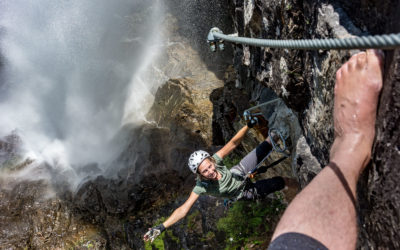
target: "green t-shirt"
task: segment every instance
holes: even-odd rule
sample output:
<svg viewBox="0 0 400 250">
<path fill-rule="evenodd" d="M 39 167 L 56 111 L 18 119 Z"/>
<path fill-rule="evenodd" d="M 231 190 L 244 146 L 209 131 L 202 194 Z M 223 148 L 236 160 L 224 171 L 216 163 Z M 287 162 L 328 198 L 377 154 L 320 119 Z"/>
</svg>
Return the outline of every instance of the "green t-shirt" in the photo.
<svg viewBox="0 0 400 250">
<path fill-rule="evenodd" d="M 217 197 L 231 198 L 238 197 L 242 194 L 244 187 L 243 182 L 243 178 L 237 175 L 233 174 L 228 170 L 226 166 L 221 166 L 222 160 L 218 155 L 214 154 L 212 157 L 216 160 L 216 169 L 222 176 L 220 180 L 203 180 L 197 179 L 196 185 L 193 190 L 193 192 L 199 195 L 206 194 L 211 195 Z"/>
</svg>

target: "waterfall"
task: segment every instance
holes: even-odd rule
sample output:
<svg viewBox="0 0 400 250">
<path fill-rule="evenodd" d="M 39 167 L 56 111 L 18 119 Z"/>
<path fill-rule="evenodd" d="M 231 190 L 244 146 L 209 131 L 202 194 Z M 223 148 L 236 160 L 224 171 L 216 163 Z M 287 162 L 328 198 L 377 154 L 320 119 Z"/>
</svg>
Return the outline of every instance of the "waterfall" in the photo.
<svg viewBox="0 0 400 250">
<path fill-rule="evenodd" d="M 79 167 L 95 162 L 100 166 L 106 165 L 121 149 L 119 143 L 113 139 L 123 125 L 129 123 L 140 124 L 153 99 L 152 93 L 165 79 L 155 77 L 152 67 L 155 60 L 159 57 L 162 38 L 159 31 L 162 27 L 162 17 L 164 8 L 161 2 L 156 0 L 141 1 L 137 0 L 58 1 L 46 0 L 0 0 L 0 9 L 2 13 L 0 17 L 1 78 L 0 89 L 0 138 L 15 132 L 22 140 L 24 157 L 33 159 L 37 166 L 44 163 L 55 171 L 68 173 L 69 182 L 76 184 L 85 176 L 79 176 Z"/>
</svg>

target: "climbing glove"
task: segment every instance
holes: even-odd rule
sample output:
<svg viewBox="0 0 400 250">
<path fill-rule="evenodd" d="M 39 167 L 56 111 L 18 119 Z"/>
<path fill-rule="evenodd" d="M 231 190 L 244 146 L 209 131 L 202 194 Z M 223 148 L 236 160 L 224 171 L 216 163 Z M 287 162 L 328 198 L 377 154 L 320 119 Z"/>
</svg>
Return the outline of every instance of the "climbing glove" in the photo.
<svg viewBox="0 0 400 250">
<path fill-rule="evenodd" d="M 157 226 L 152 228 L 149 228 L 149 230 L 144 236 L 144 240 L 146 241 L 151 240 L 152 243 L 164 230 L 165 232 L 165 228 L 163 224 L 161 224 Z"/>
<path fill-rule="evenodd" d="M 250 118 L 247 123 L 247 125 L 249 128 L 253 128 L 258 122 L 258 118 L 256 117 L 250 117 Z"/>
</svg>

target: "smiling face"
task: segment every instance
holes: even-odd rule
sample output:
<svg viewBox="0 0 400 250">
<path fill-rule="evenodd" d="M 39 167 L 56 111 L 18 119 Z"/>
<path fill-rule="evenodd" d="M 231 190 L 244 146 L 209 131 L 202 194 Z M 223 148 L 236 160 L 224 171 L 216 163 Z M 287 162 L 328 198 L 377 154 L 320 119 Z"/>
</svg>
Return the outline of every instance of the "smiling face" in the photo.
<svg viewBox="0 0 400 250">
<path fill-rule="evenodd" d="M 214 162 L 213 162 L 208 158 L 207 158 L 203 160 L 199 166 L 198 171 L 202 176 L 208 179 L 214 180 L 218 180 L 218 176 L 219 176 L 218 172 L 216 170 Z"/>
</svg>

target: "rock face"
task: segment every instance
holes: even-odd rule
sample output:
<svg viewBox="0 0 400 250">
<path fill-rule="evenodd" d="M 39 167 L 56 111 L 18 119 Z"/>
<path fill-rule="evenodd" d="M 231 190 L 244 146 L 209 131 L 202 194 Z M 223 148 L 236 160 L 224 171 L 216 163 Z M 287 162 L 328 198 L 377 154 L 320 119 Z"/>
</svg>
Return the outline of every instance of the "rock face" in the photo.
<svg viewBox="0 0 400 250">
<path fill-rule="evenodd" d="M 332 105 L 335 72 L 353 51 L 306 51 L 260 48 L 238 45 L 217 55 L 211 54 L 203 41 L 210 27 L 219 26 L 226 33 L 237 31 L 240 35 L 260 38 L 287 39 L 341 37 L 364 34 L 399 32 L 400 10 L 398 2 L 384 2 L 359 0 L 350 2 L 339 0 L 334 2 L 285 0 L 221 1 L 210 7 L 208 0 L 182 1 L 170 0 L 169 13 L 166 17 L 164 35 L 170 39 L 165 51 L 165 61 L 157 63 L 166 81 L 155 93 L 155 101 L 147 116 L 148 122 L 140 127 L 125 126 L 119 136 L 125 138 L 126 148 L 115 159 L 109 172 L 102 176 L 93 176 L 73 191 L 65 189 L 59 177 L 52 181 L 15 181 L 18 171 L 29 168 L 30 160 L 20 163 L 15 145 L 19 143 L 18 137 L 12 136 L 0 142 L 0 162 L 3 167 L 0 180 L 0 245 L 5 248 L 52 248 L 143 249 L 144 244 L 141 238 L 146 229 L 160 222 L 185 201 L 194 183 L 194 177 L 186 167 L 187 156 L 194 150 L 200 148 L 214 152 L 231 138 L 243 125 L 242 112 L 253 105 L 280 98 L 278 102 L 259 110 L 269 122 L 268 126 L 281 132 L 291 153 L 290 157 L 266 175 L 296 176 L 302 187 L 306 186 L 329 160 L 329 149 L 333 139 Z M 360 236 L 358 245 L 360 249 L 399 248 L 400 172 L 396 168 L 400 159 L 399 107 L 400 55 L 398 50 L 386 52 L 386 69 L 385 82 L 380 102 L 377 124 L 377 133 L 372 162 L 359 182 L 359 206 Z M 166 232 L 163 242 L 165 249 L 224 249 L 224 237 L 215 229 L 215 221 L 225 213 L 221 200 L 201 196 L 185 219 Z M 243 156 L 265 138 L 260 131 L 252 130 L 233 154 Z M 97 168 L 96 163 L 85 167 L 87 172 Z M 234 56 L 233 67 L 226 67 L 231 61 L 231 51 Z M 373 23 L 368 17 L 374 15 Z"/>
<path fill-rule="evenodd" d="M 106 247 L 107 241 L 102 235 L 100 228 L 90 223 L 85 223 L 77 218 L 68 203 L 59 198 L 53 198 L 51 186 L 45 181 L 26 181 L 22 182 L 10 181 L 11 177 L 6 179 L 4 174 L 0 181 L 0 210 L 2 215 L 0 218 L 0 240 L 1 248 L 6 249 L 40 249 L 93 248 L 100 249 Z"/>
<path fill-rule="evenodd" d="M 154 90 L 155 102 L 147 118 L 148 122 L 137 128 L 127 124 L 117 136 L 124 139 L 126 146 L 111 164 L 108 172 L 98 176 L 99 168 L 96 164 L 89 164 L 81 169 L 93 175 L 78 186 L 77 190 L 69 191 L 58 177 L 48 181 L 22 181 L 18 179 L 18 171 L 28 169 L 31 161 L 15 166 L 20 160 L 14 152 L 18 137 L 12 137 L 0 142 L 1 172 L 6 163 L 8 173 L 1 173 L 0 186 L 1 233 L 0 238 L 2 247 L 13 248 L 41 248 L 48 249 L 65 248 L 128 249 L 144 249 L 142 237 L 148 227 L 153 226 L 160 217 L 166 217 L 186 199 L 196 180 L 187 167 L 187 157 L 195 149 L 211 149 L 212 135 L 212 104 L 209 97 L 213 89 L 222 87 L 223 83 L 219 77 L 225 70 L 227 63 L 222 60 L 213 60 L 195 50 L 196 44 L 191 43 L 198 37 L 185 37 L 180 35 L 180 27 L 187 29 L 194 24 L 194 16 L 187 16 L 191 22 L 185 23 L 174 16 L 174 11 L 180 10 L 183 15 L 195 7 L 178 3 L 177 8 L 171 8 L 171 13 L 166 15 L 163 35 L 169 37 L 163 60 L 153 63 L 162 74 L 167 83 L 158 90 Z M 190 212 L 193 216 L 181 222 L 179 226 L 169 232 L 164 246 L 168 249 L 186 248 L 203 248 L 204 243 L 199 239 L 211 230 L 209 220 L 215 221 L 223 210 L 221 201 L 213 199 L 203 199 Z M 214 237 L 208 242 L 216 247 L 220 244 Z M 206 19 L 208 23 L 213 22 L 218 18 L 216 14 L 213 18 Z M 7 178 L 14 178 L 15 182 L 11 187 Z M 210 66 L 215 72 L 209 70 L 205 61 L 210 62 Z M 52 178 L 61 173 L 52 173 Z M 42 169 L 46 170 L 45 164 Z"/>
<path fill-rule="evenodd" d="M 145 229 L 154 225 L 157 218 L 169 216 L 171 212 L 181 204 L 190 192 L 195 182 L 195 177 L 187 168 L 187 159 L 189 154 L 197 148 L 210 149 L 212 102 L 208 99 L 212 89 L 219 87 L 218 81 L 202 84 L 190 78 L 182 79 L 171 79 L 158 89 L 154 103 L 147 117 L 151 122 L 130 132 L 131 141 L 114 164 L 126 166 L 121 168 L 116 179 L 111 179 L 99 177 L 82 185 L 74 196 L 73 205 L 79 212 L 78 214 L 85 220 L 99 226 L 105 230 L 109 242 L 115 250 L 121 247 L 143 248 L 142 237 Z M 197 211 L 200 219 L 192 218 L 181 223 L 181 227 L 175 227 L 168 233 L 169 237 L 179 239 L 179 247 L 199 246 L 198 238 L 202 236 L 211 229 L 200 225 L 199 230 L 188 236 L 189 224 L 210 218 L 208 214 L 220 213 L 223 209 L 223 205 L 204 206 L 203 202 L 215 204 L 216 200 L 206 198 L 191 211 Z M 173 244 L 167 248 L 173 249 L 177 243 L 170 239 L 165 239 L 164 244 Z"/>
<path fill-rule="evenodd" d="M 301 129 L 296 116 L 270 88 L 258 84 L 255 89 L 239 87 L 235 72 L 229 68 L 225 77 L 225 84 L 223 88 L 215 89 L 212 93 L 210 97 L 213 103 L 213 145 L 223 145 L 231 139 L 244 124 L 243 112 L 257 102 L 262 103 L 272 101 L 270 105 L 261 107 L 257 110 L 251 112 L 262 112 L 264 117 L 268 122 L 267 127 L 278 130 L 286 140 L 287 152 L 296 152 L 292 147 L 302 135 Z M 256 147 L 266 137 L 259 129 L 255 128 L 248 133 L 243 140 L 234 153 L 242 157 Z M 269 172 L 266 177 L 270 177 L 278 175 L 287 176 L 292 176 L 295 171 L 290 171 L 292 165 L 290 161 L 303 154 L 299 150 L 296 155 L 292 154 L 289 160 L 282 163 Z M 271 162 L 283 156 L 279 153 L 273 154 L 270 160 Z M 320 168 L 318 164 L 318 172 Z M 279 100 L 274 102 L 278 98 Z"/>
<path fill-rule="evenodd" d="M 294 170 L 303 186 L 329 161 L 329 149 L 333 140 L 333 128 L 332 113 L 335 72 L 353 51 L 308 51 L 249 47 L 245 45 L 234 45 L 235 65 L 239 81 L 236 85 L 249 90 L 252 96 L 257 96 L 261 85 L 273 89 L 297 115 L 304 137 L 297 138 L 295 150 L 304 152 L 301 154 L 295 153 Z M 235 28 L 240 36 L 275 39 L 304 39 L 342 37 L 365 34 L 398 33 L 399 11 L 399 1 L 382 4 L 377 1 L 317 1 L 264 1 L 260 0 L 242 1 L 234 1 L 234 12 Z M 385 81 L 380 102 L 377 123 L 377 137 L 371 167 L 366 171 L 359 185 L 359 210 L 361 231 L 359 241 L 359 248 L 398 248 L 399 230 L 399 192 L 398 175 L 395 171 L 399 157 L 399 127 L 393 125 L 398 123 L 399 89 L 399 64 L 398 50 L 386 52 Z M 371 14 L 378 19 L 371 22 Z"/>
<path fill-rule="evenodd" d="M 210 147 L 211 141 L 211 124 L 212 104 L 208 97 L 214 88 L 222 86 L 210 84 L 201 86 L 199 83 L 192 79 L 188 78 L 182 79 L 171 79 L 165 84 L 159 88 L 156 94 L 154 103 L 148 115 L 148 119 L 155 122 L 158 126 L 170 128 L 172 133 L 178 138 L 190 134 L 197 135 L 201 138 L 202 144 L 206 143 L 207 147 Z M 195 146 L 204 146 L 194 140 L 191 142 Z M 188 131 L 178 131 L 184 129 Z M 185 137 L 180 140 L 185 141 Z"/>
<path fill-rule="evenodd" d="M 362 181 L 359 186 L 360 208 L 360 214 L 362 229 L 361 231 L 360 242 L 364 242 L 370 247 L 375 247 L 386 246 L 391 249 L 396 249 L 400 247 L 399 243 L 400 235 L 399 231 L 400 219 L 399 213 L 400 207 L 400 188 L 398 180 L 400 176 L 398 169 L 400 158 L 400 133 L 399 129 L 400 77 L 400 56 L 399 49 L 395 51 L 387 54 L 386 74 L 378 112 L 377 123 L 377 132 L 375 145 L 373 151 L 372 161 L 369 168 L 365 172 Z"/>
<path fill-rule="evenodd" d="M 6 247 L 51 249 L 58 248 L 88 248 L 93 247 L 97 249 L 144 249 L 142 237 L 147 228 L 153 226 L 160 217 L 166 217 L 186 199 L 195 182 L 195 176 L 187 169 L 187 159 L 189 154 L 196 149 L 211 149 L 211 139 L 212 104 L 209 97 L 213 89 L 222 87 L 223 83 L 216 78 L 206 84 L 189 78 L 168 80 L 157 92 L 156 100 L 148 115 L 149 123 L 137 128 L 126 128 L 122 135 L 131 138 L 126 148 L 113 163 L 114 178 L 111 174 L 95 177 L 81 184 L 75 192 L 65 189 L 58 178 L 54 178 L 52 182 L 21 180 L 17 178 L 19 168 L 23 169 L 30 168 L 29 164 L 15 168 L 11 168 L 1 174 L 0 185 L 0 209 L 2 213 L 0 224 L 2 229 L 0 237 L 2 245 Z M 168 232 L 164 242 L 166 249 L 187 248 L 200 248 L 211 249 L 211 247 L 203 247 L 204 243 L 200 239 L 209 232 L 217 230 L 211 227 L 224 211 L 221 201 L 213 198 L 203 197 L 190 212 L 188 218 Z M 14 136 L 1 143 L 2 149 L 14 152 L 14 146 L 19 139 Z M 207 243 L 217 246 L 221 243 L 213 236 Z M 56 176 L 61 173 L 52 173 Z"/>
</svg>

